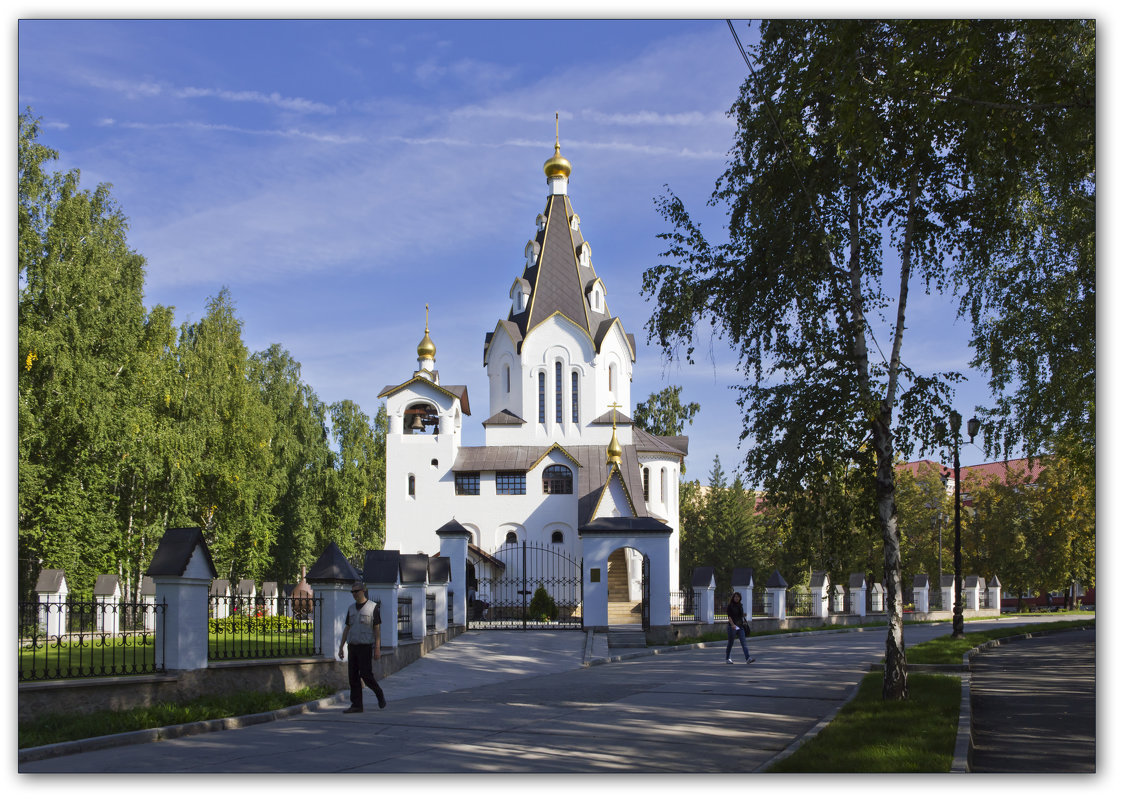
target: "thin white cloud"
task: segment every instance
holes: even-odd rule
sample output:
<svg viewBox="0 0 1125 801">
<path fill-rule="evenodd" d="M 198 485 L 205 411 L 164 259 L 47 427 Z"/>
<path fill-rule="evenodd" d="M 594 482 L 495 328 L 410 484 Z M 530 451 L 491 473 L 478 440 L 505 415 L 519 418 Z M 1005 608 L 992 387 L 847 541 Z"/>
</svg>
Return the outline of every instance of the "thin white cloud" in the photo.
<svg viewBox="0 0 1125 801">
<path fill-rule="evenodd" d="M 199 87 L 177 87 L 166 83 L 147 81 L 131 81 L 88 76 L 87 83 L 93 87 L 121 94 L 130 99 L 149 98 L 164 95 L 181 99 L 213 98 L 236 103 L 249 103 L 271 106 L 293 112 L 330 115 L 336 113 L 336 109 L 331 105 L 298 97 L 286 97 L 277 92 L 266 93 L 254 90 L 237 91 Z"/>
<path fill-rule="evenodd" d="M 202 98 L 217 98 L 225 101 L 251 103 L 274 106 L 289 111 L 320 114 L 336 114 L 335 108 L 329 105 L 297 97 L 284 97 L 277 92 L 265 93 L 250 90 L 242 91 L 234 91 L 194 87 L 186 87 L 174 91 L 174 96 L 185 99 Z"/>
<path fill-rule="evenodd" d="M 180 129 L 234 133 L 245 135 L 304 139 L 331 144 L 355 144 L 367 141 L 364 137 L 343 135 L 304 130 L 295 128 L 279 129 L 252 129 L 225 124 L 209 123 L 194 121 L 182 121 L 165 123 L 117 122 L 107 119 L 103 124 L 138 130 Z"/>
<path fill-rule="evenodd" d="M 640 111 L 628 113 L 606 113 L 591 109 L 583 109 L 580 115 L 583 119 L 611 125 L 632 126 L 674 126 L 678 127 L 691 126 L 729 125 L 726 113 L 721 111 L 703 112 L 694 111 L 681 113 L 661 113 L 650 111 Z"/>
</svg>

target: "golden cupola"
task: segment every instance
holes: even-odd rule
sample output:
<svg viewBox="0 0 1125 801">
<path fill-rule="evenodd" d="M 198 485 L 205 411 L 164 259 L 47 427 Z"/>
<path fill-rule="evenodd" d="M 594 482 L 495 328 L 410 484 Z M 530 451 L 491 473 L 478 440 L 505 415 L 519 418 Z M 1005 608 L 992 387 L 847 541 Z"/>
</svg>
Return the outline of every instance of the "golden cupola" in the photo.
<svg viewBox="0 0 1125 801">
<path fill-rule="evenodd" d="M 436 373 L 434 373 L 434 365 L 436 354 L 436 345 L 430 337 L 428 324 L 429 308 L 427 303 L 426 308 L 426 322 L 424 335 L 417 348 L 417 353 L 419 370 L 416 374 L 423 372 L 427 373 L 431 376 L 431 380 L 436 380 Z"/>
<path fill-rule="evenodd" d="M 616 410 L 614 408 L 613 427 L 611 439 L 608 445 L 606 454 L 607 464 L 614 464 L 620 467 L 622 458 L 623 450 L 616 433 Z"/>
<path fill-rule="evenodd" d="M 552 195 L 567 195 L 568 180 L 572 170 L 571 163 L 561 155 L 558 130 L 558 113 L 556 113 L 556 138 L 554 155 L 545 162 L 543 168 Z"/>
</svg>

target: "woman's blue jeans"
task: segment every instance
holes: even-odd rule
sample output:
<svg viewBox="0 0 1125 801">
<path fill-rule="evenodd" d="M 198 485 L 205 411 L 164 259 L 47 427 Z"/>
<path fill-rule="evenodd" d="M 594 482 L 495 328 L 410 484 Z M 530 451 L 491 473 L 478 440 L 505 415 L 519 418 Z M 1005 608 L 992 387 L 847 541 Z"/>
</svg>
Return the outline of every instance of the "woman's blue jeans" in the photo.
<svg viewBox="0 0 1125 801">
<path fill-rule="evenodd" d="M 729 659 L 731 654 L 736 634 L 739 640 L 746 659 L 749 659 L 750 656 L 746 642 L 745 633 L 742 627 L 736 628 L 728 622 L 728 640 L 726 650 L 726 658 Z"/>
</svg>

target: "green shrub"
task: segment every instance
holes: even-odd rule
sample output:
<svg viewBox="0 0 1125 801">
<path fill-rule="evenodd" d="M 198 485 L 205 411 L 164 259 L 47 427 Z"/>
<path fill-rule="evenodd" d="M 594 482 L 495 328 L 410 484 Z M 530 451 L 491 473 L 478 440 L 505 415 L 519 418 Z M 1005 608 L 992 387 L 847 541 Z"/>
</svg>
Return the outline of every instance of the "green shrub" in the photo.
<svg viewBox="0 0 1125 801">
<path fill-rule="evenodd" d="M 557 605 L 541 583 L 533 595 L 529 608 L 529 613 L 532 618 L 539 621 L 549 621 L 558 619 L 558 609 Z"/>
<path fill-rule="evenodd" d="M 225 618 L 210 619 L 208 623 L 209 633 L 214 634 L 251 634 L 274 633 L 311 630 L 313 623 L 306 621 L 299 621 L 286 616 L 259 614 L 254 616 L 233 615 Z"/>
</svg>

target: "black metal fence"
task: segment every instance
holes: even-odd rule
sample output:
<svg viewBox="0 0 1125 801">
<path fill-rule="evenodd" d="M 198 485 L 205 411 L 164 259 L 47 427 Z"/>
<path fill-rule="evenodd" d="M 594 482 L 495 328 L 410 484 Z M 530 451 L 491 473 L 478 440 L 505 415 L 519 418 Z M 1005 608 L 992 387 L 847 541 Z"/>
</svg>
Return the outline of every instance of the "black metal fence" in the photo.
<svg viewBox="0 0 1125 801">
<path fill-rule="evenodd" d="M 755 587 L 752 591 L 751 609 L 753 617 L 770 617 L 774 615 L 768 614 L 768 608 L 771 596 L 766 591 L 765 587 Z"/>
<path fill-rule="evenodd" d="M 322 655 L 318 640 L 315 634 L 321 624 L 322 597 L 318 596 L 297 596 L 276 604 L 264 602 L 260 597 L 213 595 L 208 598 L 208 660 L 230 660 Z"/>
<path fill-rule="evenodd" d="M 18 681 L 26 681 L 148 674 L 164 672 L 164 664 L 159 660 L 156 640 L 157 618 L 165 615 L 167 603 L 138 602 L 69 598 L 64 601 L 28 601 L 18 603 Z"/>
<path fill-rule="evenodd" d="M 397 606 L 397 632 L 399 640 L 409 640 L 413 639 L 412 597 L 405 595 L 399 595 Z"/>
<path fill-rule="evenodd" d="M 786 606 L 787 615 L 799 617 L 806 616 L 812 616 L 813 612 L 813 600 L 811 592 L 808 588 L 798 587 L 787 590 L 786 597 L 787 601 Z"/>
<path fill-rule="evenodd" d="M 680 591 L 674 591 L 670 593 L 671 622 L 692 622 L 699 619 L 698 614 L 700 610 L 700 596 L 692 589 L 688 588 Z"/>
</svg>

